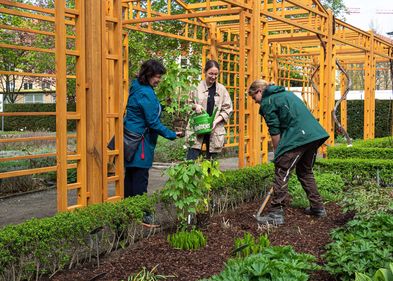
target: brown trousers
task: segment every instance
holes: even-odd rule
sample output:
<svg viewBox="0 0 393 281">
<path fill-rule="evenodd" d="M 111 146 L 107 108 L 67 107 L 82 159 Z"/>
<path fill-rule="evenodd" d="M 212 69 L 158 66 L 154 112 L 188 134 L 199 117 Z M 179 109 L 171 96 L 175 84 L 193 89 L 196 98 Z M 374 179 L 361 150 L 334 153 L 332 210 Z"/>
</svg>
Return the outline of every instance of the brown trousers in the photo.
<svg viewBox="0 0 393 281">
<path fill-rule="evenodd" d="M 307 195 L 311 208 L 323 208 L 323 204 L 322 199 L 318 191 L 313 172 L 313 168 L 318 148 L 322 143 L 319 141 L 315 141 L 291 150 L 278 157 L 275 162 L 275 170 L 274 191 L 272 197 L 270 209 L 273 211 L 283 209 L 288 202 L 288 183 L 291 171 L 296 168 L 296 175 Z"/>
</svg>

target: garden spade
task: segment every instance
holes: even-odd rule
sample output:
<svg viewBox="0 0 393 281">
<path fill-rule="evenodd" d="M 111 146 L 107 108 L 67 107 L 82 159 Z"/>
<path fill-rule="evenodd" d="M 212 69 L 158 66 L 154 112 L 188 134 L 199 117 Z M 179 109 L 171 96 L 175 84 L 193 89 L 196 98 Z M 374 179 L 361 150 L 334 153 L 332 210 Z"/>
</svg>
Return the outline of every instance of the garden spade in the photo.
<svg viewBox="0 0 393 281">
<path fill-rule="evenodd" d="M 273 186 L 272 186 L 265 196 L 261 206 L 258 211 L 254 216 L 257 220 L 258 220 L 258 219 L 263 211 L 273 192 Z"/>
</svg>

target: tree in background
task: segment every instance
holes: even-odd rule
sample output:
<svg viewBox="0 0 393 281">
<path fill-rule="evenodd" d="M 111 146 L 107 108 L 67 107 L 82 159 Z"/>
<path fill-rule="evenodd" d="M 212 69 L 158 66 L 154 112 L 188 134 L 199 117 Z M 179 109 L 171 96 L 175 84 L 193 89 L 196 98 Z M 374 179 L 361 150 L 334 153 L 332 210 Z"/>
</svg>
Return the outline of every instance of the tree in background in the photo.
<svg viewBox="0 0 393 281">
<path fill-rule="evenodd" d="M 339 19 L 344 20 L 345 20 L 345 14 L 349 13 L 348 12 L 348 10 L 344 3 L 344 0 L 320 0 L 321 4 L 326 8 L 328 8 L 332 10 L 334 16 Z"/>
</svg>

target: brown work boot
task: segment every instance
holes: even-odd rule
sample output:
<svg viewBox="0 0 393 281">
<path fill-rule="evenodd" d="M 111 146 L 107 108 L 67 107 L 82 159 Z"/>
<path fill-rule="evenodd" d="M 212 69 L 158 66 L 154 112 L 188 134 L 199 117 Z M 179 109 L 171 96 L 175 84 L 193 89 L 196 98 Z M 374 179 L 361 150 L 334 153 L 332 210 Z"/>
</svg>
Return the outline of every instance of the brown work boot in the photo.
<svg viewBox="0 0 393 281">
<path fill-rule="evenodd" d="M 326 217 L 327 215 L 326 211 L 324 207 L 320 208 L 317 208 L 307 207 L 304 211 L 305 214 L 310 215 L 317 217 Z"/>
</svg>

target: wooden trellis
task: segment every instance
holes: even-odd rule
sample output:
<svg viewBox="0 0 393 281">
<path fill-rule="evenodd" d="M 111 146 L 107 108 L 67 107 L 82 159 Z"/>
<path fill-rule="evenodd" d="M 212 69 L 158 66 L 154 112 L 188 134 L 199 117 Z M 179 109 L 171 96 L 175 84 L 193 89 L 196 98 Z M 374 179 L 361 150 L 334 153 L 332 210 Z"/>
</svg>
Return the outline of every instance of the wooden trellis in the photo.
<svg viewBox="0 0 393 281">
<path fill-rule="evenodd" d="M 139 31 L 197 43 L 203 46 L 203 62 L 208 58 L 218 59 L 222 67 L 220 81 L 228 88 L 234 103 L 234 115 L 228 125 L 227 146 L 238 147 L 239 155 L 239 167 L 254 165 L 267 161 L 268 143 L 269 138 L 266 126 L 258 114 L 258 107 L 246 95 L 247 88 L 254 79 L 263 78 L 288 87 L 294 84 L 302 85 L 302 98 L 330 135 L 329 144 L 334 144 L 334 123 L 332 116 L 336 83 L 336 61 L 347 68 L 360 63 L 365 72 L 364 138 L 373 138 L 375 126 L 375 83 L 377 63 L 393 59 L 393 43 L 370 32 L 366 32 L 337 19 L 316 0 L 205 0 L 190 4 L 185 0 L 168 0 L 165 9 L 155 10 L 155 2 L 150 0 L 56 0 L 54 7 L 40 7 L 7 0 L 0 0 L 0 15 L 4 18 L 0 25 L 0 32 L 46 37 L 46 45 L 30 42 L 26 45 L 15 42 L 0 42 L 0 49 L 48 54 L 56 61 L 56 66 L 51 73 L 38 73 L 23 69 L 5 69 L 0 67 L 0 75 L 14 75 L 22 77 L 44 77 L 56 80 L 56 112 L 2 112 L 1 116 L 56 116 L 56 135 L 0 138 L 0 144 L 19 142 L 56 141 L 56 151 L 0 158 L 0 162 L 37 159 L 51 159 L 48 165 L 36 168 L 0 172 L 0 179 L 43 173 L 57 172 L 58 209 L 62 211 L 100 202 L 117 201 L 123 197 L 123 169 L 122 124 L 123 108 L 128 92 L 128 32 Z M 161 24 L 175 22 L 182 29 L 177 33 L 167 33 Z M 70 90 L 75 92 L 76 109 L 67 109 L 67 94 Z M 30 19 L 33 27 L 14 26 L 11 19 Z M 110 152 L 105 146 L 114 133 L 116 137 L 116 149 Z M 341 105 L 342 124 L 346 127 L 346 102 Z M 108 173 L 108 163 L 116 162 L 114 174 Z M 76 196 L 74 202 L 69 201 L 73 192 Z M 344 89 L 345 79 L 341 78 L 340 85 Z M 77 174 L 70 182 L 70 172 Z M 114 185 L 114 192 L 108 189 L 108 185 Z M 68 130 L 72 123 L 74 130 Z"/>
</svg>

